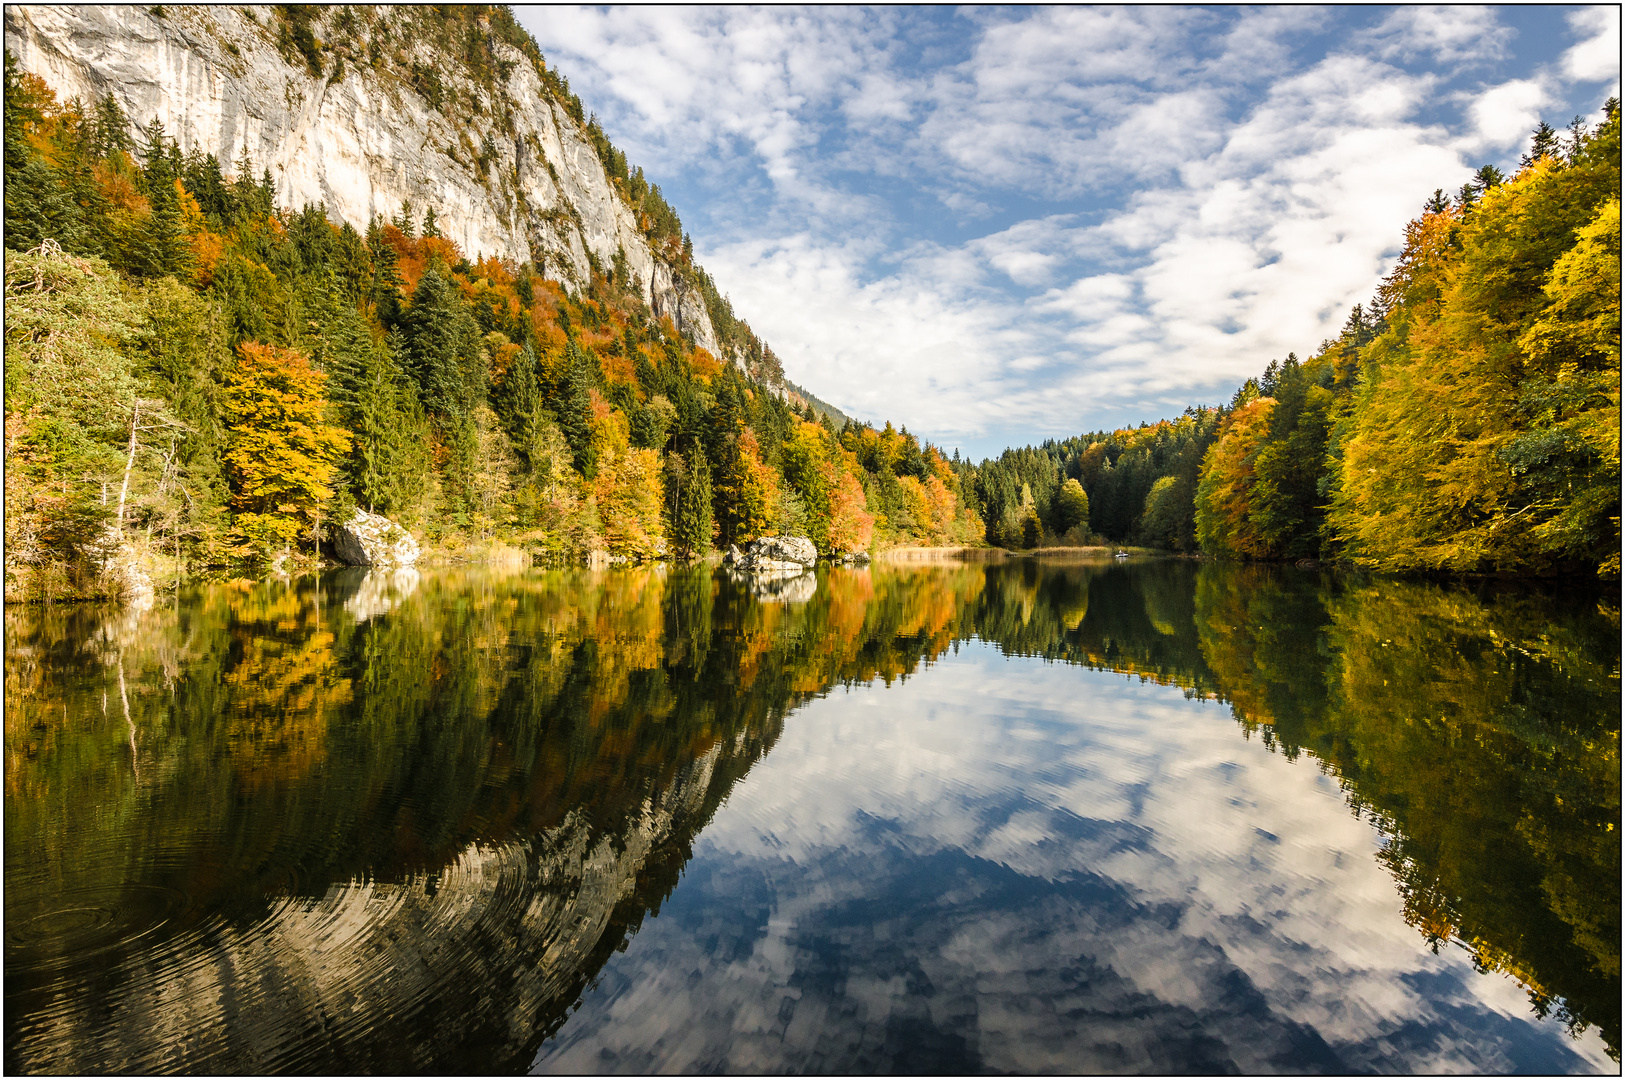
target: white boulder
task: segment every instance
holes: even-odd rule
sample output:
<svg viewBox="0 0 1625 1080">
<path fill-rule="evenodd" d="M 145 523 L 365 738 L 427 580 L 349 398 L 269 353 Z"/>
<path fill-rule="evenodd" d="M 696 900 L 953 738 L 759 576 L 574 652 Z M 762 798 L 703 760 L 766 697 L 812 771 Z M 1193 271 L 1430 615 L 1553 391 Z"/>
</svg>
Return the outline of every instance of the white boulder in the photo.
<svg viewBox="0 0 1625 1080">
<path fill-rule="evenodd" d="M 723 561 L 724 566 L 748 572 L 789 572 L 798 573 L 815 565 L 817 561 L 816 547 L 808 538 L 791 536 L 769 536 L 750 541 L 742 548 L 731 546 Z"/>
<path fill-rule="evenodd" d="M 412 566 L 419 557 L 419 545 L 403 527 L 383 516 L 372 514 L 357 508 L 349 522 L 332 528 L 326 546 L 330 555 L 341 563 L 358 566 Z"/>
</svg>

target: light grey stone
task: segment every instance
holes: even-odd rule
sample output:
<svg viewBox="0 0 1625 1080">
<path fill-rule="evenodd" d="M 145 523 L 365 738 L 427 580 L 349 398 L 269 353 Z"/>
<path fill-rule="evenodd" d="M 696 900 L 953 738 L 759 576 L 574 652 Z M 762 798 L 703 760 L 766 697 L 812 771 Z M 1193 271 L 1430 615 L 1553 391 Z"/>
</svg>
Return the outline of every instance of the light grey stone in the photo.
<svg viewBox="0 0 1625 1080">
<path fill-rule="evenodd" d="M 385 517 L 357 509 L 347 523 L 332 527 L 326 545 L 327 553 L 345 565 L 402 567 L 414 565 L 419 556 L 419 545 L 404 528 Z"/>
<path fill-rule="evenodd" d="M 731 548 L 724 564 L 745 570 L 764 571 L 798 571 L 814 566 L 817 561 L 817 549 L 809 538 L 795 536 L 767 536 L 748 542 L 743 549 Z"/>
</svg>

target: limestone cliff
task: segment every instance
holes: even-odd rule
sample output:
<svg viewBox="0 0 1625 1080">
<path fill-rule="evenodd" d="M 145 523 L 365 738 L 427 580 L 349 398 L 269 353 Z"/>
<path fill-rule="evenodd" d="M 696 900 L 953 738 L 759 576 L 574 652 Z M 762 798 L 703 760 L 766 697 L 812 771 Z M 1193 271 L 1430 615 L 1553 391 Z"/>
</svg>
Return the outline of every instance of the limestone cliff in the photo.
<svg viewBox="0 0 1625 1080">
<path fill-rule="evenodd" d="M 363 231 L 376 215 L 394 216 L 405 201 L 437 212 L 440 230 L 471 259 L 484 255 L 533 265 L 574 289 L 589 282 L 593 262 L 608 268 L 621 252 L 656 316 L 668 316 L 701 347 L 722 354 L 703 296 L 648 240 L 635 212 L 610 179 L 586 130 L 545 82 L 543 62 L 492 36 L 482 43 L 494 61 L 482 80 L 458 58 L 459 41 L 435 41 L 413 22 L 417 9 L 311 8 L 299 30 L 308 36 L 291 45 L 286 15 L 268 7 L 6 6 L 4 40 L 22 69 L 42 77 L 64 102 L 76 97 L 88 107 L 111 92 L 136 129 L 157 118 L 183 151 L 211 152 L 228 170 L 246 154 L 256 174 L 268 167 L 280 207 L 324 202 L 330 219 Z"/>
</svg>

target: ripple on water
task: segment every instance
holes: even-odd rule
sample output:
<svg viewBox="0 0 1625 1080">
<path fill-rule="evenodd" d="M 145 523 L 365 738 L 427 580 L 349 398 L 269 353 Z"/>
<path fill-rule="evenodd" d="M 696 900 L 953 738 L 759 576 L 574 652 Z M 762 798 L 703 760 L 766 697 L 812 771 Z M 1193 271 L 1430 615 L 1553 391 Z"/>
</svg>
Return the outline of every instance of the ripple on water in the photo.
<svg viewBox="0 0 1625 1080">
<path fill-rule="evenodd" d="M 53 966 L 99 963 L 108 953 L 138 946 L 184 914 L 189 905 L 187 894 L 171 887 L 141 883 L 122 883 L 116 886 L 76 888 L 56 893 L 44 901 L 19 910 L 8 904 L 4 937 L 8 973 L 32 966 L 46 956 L 54 957 Z"/>
</svg>

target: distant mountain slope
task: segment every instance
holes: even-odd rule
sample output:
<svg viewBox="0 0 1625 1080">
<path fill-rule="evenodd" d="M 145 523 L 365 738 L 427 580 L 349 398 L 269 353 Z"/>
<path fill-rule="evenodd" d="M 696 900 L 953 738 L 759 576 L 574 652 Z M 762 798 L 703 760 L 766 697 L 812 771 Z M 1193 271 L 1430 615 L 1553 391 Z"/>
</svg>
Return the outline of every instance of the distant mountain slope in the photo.
<svg viewBox="0 0 1625 1080">
<path fill-rule="evenodd" d="M 697 264 L 675 211 L 608 140 L 506 8 L 344 7 L 57 6 L 7 5 L 4 17 L 5 42 L 23 70 L 43 77 L 63 102 L 76 97 L 88 108 L 111 93 L 136 129 L 156 118 L 184 152 L 211 154 L 229 171 L 241 165 L 269 172 L 278 206 L 324 203 L 329 218 L 364 231 L 370 221 L 399 214 L 404 203 L 435 210 L 440 231 L 472 259 L 487 255 L 532 266 L 576 292 L 590 282 L 593 269 L 626 266 L 656 317 L 667 317 L 693 342 L 775 386 L 782 377 L 775 360 Z"/>
</svg>

